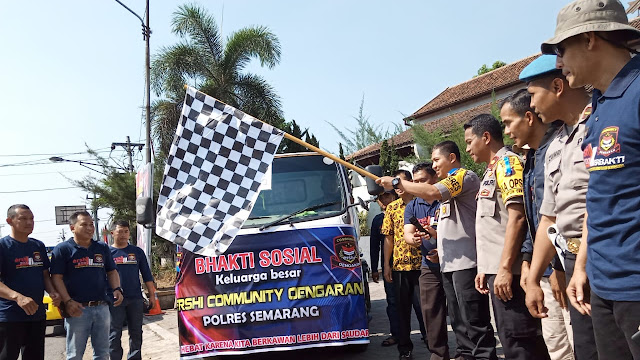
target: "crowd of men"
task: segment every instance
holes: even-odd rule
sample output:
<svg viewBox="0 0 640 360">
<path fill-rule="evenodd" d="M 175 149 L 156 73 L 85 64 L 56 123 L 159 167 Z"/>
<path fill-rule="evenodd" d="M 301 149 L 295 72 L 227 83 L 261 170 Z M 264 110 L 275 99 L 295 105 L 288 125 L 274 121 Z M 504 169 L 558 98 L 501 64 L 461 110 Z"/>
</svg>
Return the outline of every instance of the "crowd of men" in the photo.
<svg viewBox="0 0 640 360">
<path fill-rule="evenodd" d="M 461 166 L 459 147 L 449 140 L 432 147 L 432 164 L 416 165 L 413 180 L 408 172 L 380 178 L 377 182 L 387 190 L 394 190 L 400 198 L 387 205 L 380 233 L 386 236 L 382 263 L 384 278 L 394 296 L 398 325 L 383 345 L 397 342 L 400 359 L 411 359 L 410 310 L 414 294 L 419 293 L 431 360 L 451 358 L 446 342 L 446 324 L 443 313 L 447 311 L 456 339 L 455 359 L 496 359 L 496 344 L 489 308 L 491 303 L 496 328 L 506 359 L 563 359 L 640 360 L 640 210 L 640 77 L 640 58 L 628 43 L 640 39 L 640 31 L 630 26 L 623 5 L 617 0 L 577 0 L 564 7 L 558 15 L 555 36 L 541 45 L 542 54 L 519 74 L 527 88 L 510 95 L 499 103 L 501 122 L 490 114 L 480 114 L 464 123 L 466 150 L 474 162 L 488 164 L 482 177 Z M 505 146 L 503 136 L 512 138 L 514 146 Z"/>
<path fill-rule="evenodd" d="M 118 221 L 113 224 L 113 246 L 92 239 L 95 230 L 92 216 L 86 211 L 75 212 L 68 218 L 73 236 L 55 247 L 50 260 L 43 242 L 29 237 L 34 228 L 34 216 L 29 207 L 23 204 L 15 204 L 8 209 L 6 222 L 11 228 L 11 234 L 0 239 L 0 360 L 17 360 L 20 354 L 23 360 L 41 360 L 45 358 L 45 340 L 46 318 L 43 296 L 46 291 L 63 316 L 66 333 L 66 359 L 82 359 L 90 336 L 95 360 L 122 359 L 121 334 L 126 321 L 130 338 L 128 359 L 141 359 L 143 304 L 143 299 L 139 277 L 140 273 L 150 294 L 150 303 L 155 300 L 155 289 L 151 272 L 144 253 L 140 248 L 129 244 L 129 224 L 125 221 Z"/>
</svg>

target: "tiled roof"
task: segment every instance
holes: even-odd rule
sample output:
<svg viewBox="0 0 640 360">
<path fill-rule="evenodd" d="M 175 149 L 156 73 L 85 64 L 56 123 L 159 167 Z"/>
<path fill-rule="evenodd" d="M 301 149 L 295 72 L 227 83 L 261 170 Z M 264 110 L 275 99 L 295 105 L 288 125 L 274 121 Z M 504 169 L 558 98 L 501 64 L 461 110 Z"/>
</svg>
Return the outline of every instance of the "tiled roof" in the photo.
<svg viewBox="0 0 640 360">
<path fill-rule="evenodd" d="M 495 91 L 509 87 L 519 83 L 519 75 L 523 68 L 541 54 L 536 54 L 507 65 L 454 86 L 446 89 L 414 113 L 410 117 L 416 119 L 438 111 L 444 110 L 456 105 L 490 94 Z M 421 124 L 429 131 L 441 130 L 446 132 L 454 126 L 460 124 L 478 114 L 490 112 L 491 103 L 488 102 L 479 106 Z M 409 129 L 388 140 L 389 144 L 393 143 L 397 149 L 412 144 L 413 140 L 413 130 Z M 379 152 L 381 143 L 377 143 L 359 150 L 348 156 L 349 159 L 358 160 Z M 628 23 L 632 26 L 640 30 L 640 17 L 636 17 Z"/>
<path fill-rule="evenodd" d="M 497 69 L 474 78 L 452 87 L 446 89 L 410 116 L 415 119 L 426 115 L 478 97 L 490 94 L 492 91 L 501 89 L 519 83 L 518 77 L 523 68 L 541 54 L 536 54 Z"/>
<path fill-rule="evenodd" d="M 490 113 L 491 107 L 491 100 L 489 102 L 467 110 L 463 111 L 429 122 L 421 124 L 427 131 L 432 132 L 438 130 L 446 132 L 453 128 L 455 126 L 461 124 L 475 116 L 481 113 Z M 389 140 L 388 142 L 390 145 L 392 141 L 396 148 L 398 148 L 412 144 L 414 141 L 413 132 L 410 128 Z M 375 154 L 380 151 L 381 143 L 377 143 L 359 150 L 347 157 L 351 160 L 356 160 L 365 158 L 372 154 Z"/>
</svg>

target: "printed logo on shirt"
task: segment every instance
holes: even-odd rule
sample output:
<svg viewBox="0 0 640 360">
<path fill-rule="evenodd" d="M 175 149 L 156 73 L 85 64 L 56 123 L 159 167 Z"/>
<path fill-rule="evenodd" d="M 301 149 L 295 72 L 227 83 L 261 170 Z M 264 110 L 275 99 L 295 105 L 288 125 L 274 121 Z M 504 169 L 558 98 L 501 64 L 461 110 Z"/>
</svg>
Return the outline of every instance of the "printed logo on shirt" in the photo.
<svg viewBox="0 0 640 360">
<path fill-rule="evenodd" d="M 88 256 L 72 260 L 73 264 L 74 264 L 74 268 L 78 269 L 79 268 L 96 267 L 100 268 L 104 267 L 104 265 L 103 256 L 100 254 L 96 254 L 93 259 L 88 257 Z"/>
<path fill-rule="evenodd" d="M 588 143 L 583 152 L 583 159 L 585 166 L 589 172 L 595 171 L 610 170 L 622 168 L 625 166 L 625 155 L 612 156 L 604 155 L 606 157 L 596 157 L 601 154 L 601 152 L 598 145 L 595 147 Z M 619 144 L 615 144 L 606 139 L 605 141 L 610 151 L 613 150 L 617 146 L 619 151 L 620 147 Z M 617 133 L 616 135 L 616 143 L 617 141 Z M 602 132 L 601 134 L 601 138 L 602 140 Z"/>
<path fill-rule="evenodd" d="M 17 269 L 21 269 L 33 267 L 41 267 L 45 264 L 43 264 L 41 256 L 39 252 L 34 252 L 32 256 L 32 257 L 27 256 L 14 259 L 15 267 Z M 37 255 L 37 260 L 36 258 Z"/>
<path fill-rule="evenodd" d="M 126 256 L 121 256 L 114 258 L 114 262 L 117 264 L 137 264 L 137 260 L 135 254 L 129 254 L 125 257 Z"/>
<path fill-rule="evenodd" d="M 599 140 L 599 148 L 598 153 L 606 157 L 614 153 L 620 153 L 620 145 L 617 140 L 618 140 L 618 134 L 619 128 L 616 126 L 607 127 L 601 132 Z"/>
</svg>

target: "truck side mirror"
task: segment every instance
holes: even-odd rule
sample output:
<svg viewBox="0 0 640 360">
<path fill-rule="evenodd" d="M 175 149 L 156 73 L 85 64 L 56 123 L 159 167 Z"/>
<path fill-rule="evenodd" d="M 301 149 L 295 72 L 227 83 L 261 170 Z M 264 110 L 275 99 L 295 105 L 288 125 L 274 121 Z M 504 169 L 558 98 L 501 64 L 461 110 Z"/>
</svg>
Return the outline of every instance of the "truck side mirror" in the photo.
<svg viewBox="0 0 640 360">
<path fill-rule="evenodd" d="M 151 197 L 141 197 L 136 200 L 136 219 L 137 223 L 144 226 L 148 225 L 153 224 L 154 220 L 154 214 L 153 205 Z"/>
<path fill-rule="evenodd" d="M 367 177 L 366 182 L 368 193 L 371 195 L 378 195 L 384 192 L 384 188 L 374 182 L 376 181 Z M 377 176 L 382 176 L 382 167 L 378 165 L 369 165 L 364 169 Z"/>
</svg>

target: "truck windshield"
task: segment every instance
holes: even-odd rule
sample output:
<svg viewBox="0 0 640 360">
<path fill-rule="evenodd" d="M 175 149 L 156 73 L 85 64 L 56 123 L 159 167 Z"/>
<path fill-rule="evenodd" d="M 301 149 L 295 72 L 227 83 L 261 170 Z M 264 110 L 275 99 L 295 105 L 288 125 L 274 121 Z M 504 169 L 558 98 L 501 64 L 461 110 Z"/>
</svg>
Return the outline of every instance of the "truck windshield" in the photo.
<svg viewBox="0 0 640 360">
<path fill-rule="evenodd" d="M 336 204 L 297 214 L 288 220 L 293 223 L 331 216 L 341 213 L 346 204 L 345 193 L 339 175 L 337 165 L 329 160 L 329 164 L 325 163 L 324 157 L 317 155 L 307 155 L 289 157 L 275 158 L 272 165 L 272 175 L 270 188 L 266 188 L 261 191 L 247 221 L 243 227 L 247 228 L 258 227 L 269 223 L 279 218 L 315 205 L 337 202 Z"/>
</svg>

